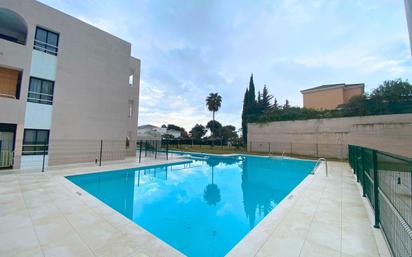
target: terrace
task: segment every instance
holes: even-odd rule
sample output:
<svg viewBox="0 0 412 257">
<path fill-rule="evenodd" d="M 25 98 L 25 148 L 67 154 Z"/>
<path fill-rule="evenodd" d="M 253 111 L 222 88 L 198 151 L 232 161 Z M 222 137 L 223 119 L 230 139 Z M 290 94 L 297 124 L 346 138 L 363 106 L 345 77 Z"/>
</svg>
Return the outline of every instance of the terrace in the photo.
<svg viewBox="0 0 412 257">
<path fill-rule="evenodd" d="M 155 236 L 109 207 L 79 187 L 68 181 L 64 176 L 78 174 L 144 166 L 162 163 L 173 163 L 182 159 L 173 157 L 168 160 L 145 157 L 139 165 L 133 157 L 125 161 L 107 162 L 102 168 L 89 165 L 75 165 L 50 167 L 45 173 L 35 172 L 14 172 L 2 171 L 0 177 L 0 201 L 2 206 L 0 214 L 0 238 L 3 243 L 0 249 L 0 255 L 5 256 L 165 256 L 183 256 L 180 252 L 165 243 Z M 329 162 L 329 175 L 325 177 L 325 169 L 323 165 L 319 166 L 314 175 L 310 175 L 301 183 L 293 191 L 229 252 L 227 256 L 347 256 L 390 256 L 388 249 L 380 231 L 373 228 L 373 215 L 369 204 L 361 195 L 361 190 L 347 163 L 339 162 Z"/>
</svg>

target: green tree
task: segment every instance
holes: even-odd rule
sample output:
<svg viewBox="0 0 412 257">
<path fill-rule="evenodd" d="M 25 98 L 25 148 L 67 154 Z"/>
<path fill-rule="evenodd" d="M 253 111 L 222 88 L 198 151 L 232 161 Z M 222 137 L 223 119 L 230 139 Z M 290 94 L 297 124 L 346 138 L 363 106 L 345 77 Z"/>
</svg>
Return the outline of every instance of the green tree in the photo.
<svg viewBox="0 0 412 257">
<path fill-rule="evenodd" d="M 253 77 L 253 73 L 252 73 L 250 78 L 249 85 L 249 95 L 248 100 L 249 98 L 249 107 L 251 107 L 251 112 L 255 111 L 253 109 L 253 108 L 256 103 L 256 99 L 255 88 Z"/>
<path fill-rule="evenodd" d="M 216 112 L 220 109 L 222 101 L 222 97 L 217 93 L 210 93 L 208 97 L 206 99 L 206 104 L 208 108 L 208 110 L 212 112 L 213 114 L 213 121 L 215 121 L 215 112 Z M 215 128 L 210 128 L 210 129 L 213 135 L 215 130 Z M 214 125 L 214 122 L 213 123 Z"/>
<path fill-rule="evenodd" d="M 272 110 L 276 111 L 280 109 L 280 107 L 276 98 L 275 97 L 274 102 L 272 106 Z"/>
<path fill-rule="evenodd" d="M 190 136 L 192 139 L 196 139 L 198 140 L 202 138 L 207 132 L 207 130 L 203 125 L 197 124 L 190 130 Z"/>
<path fill-rule="evenodd" d="M 262 112 L 266 112 L 270 111 L 271 107 L 272 107 L 271 102 L 273 98 L 273 96 L 269 94 L 268 90 L 266 85 L 264 85 L 264 88 L 263 88 L 261 97 L 260 106 L 262 110 Z"/>
<path fill-rule="evenodd" d="M 242 137 L 244 142 L 247 142 L 247 129 L 248 111 L 248 104 L 249 92 L 247 88 L 244 95 L 243 104 L 241 120 L 242 118 Z"/>
<path fill-rule="evenodd" d="M 223 126 L 221 130 L 221 135 L 223 139 L 223 140 L 228 141 L 236 141 L 238 139 L 238 135 L 237 135 L 235 126 L 231 125 L 225 125 L 227 126 Z"/>
<path fill-rule="evenodd" d="M 412 86 L 407 80 L 403 81 L 402 79 L 398 79 L 394 80 L 387 80 L 382 83 L 379 87 L 373 90 L 370 96 L 371 99 L 375 99 L 385 101 L 391 102 L 410 101 L 412 100 Z"/>
<path fill-rule="evenodd" d="M 285 104 L 284 103 L 283 109 L 289 109 L 290 107 L 289 101 L 286 99 Z"/>
<path fill-rule="evenodd" d="M 248 134 L 247 128 L 247 124 L 251 116 L 255 115 L 256 114 L 256 110 L 257 104 L 255 92 L 255 87 L 253 79 L 253 74 L 252 73 L 250 79 L 249 83 L 249 87 L 246 90 L 244 97 L 242 113 L 242 133 L 244 142 L 247 143 L 247 132 Z"/>
<path fill-rule="evenodd" d="M 212 120 L 207 123 L 206 128 L 208 128 L 211 132 L 211 137 L 219 137 L 221 133 L 222 125 L 218 121 Z"/>
<path fill-rule="evenodd" d="M 174 130 L 179 131 L 181 132 L 181 136 L 179 137 L 184 138 L 188 138 L 188 134 L 184 128 L 173 124 L 168 124 L 166 128 L 168 129 L 166 130 Z M 165 125 L 162 125 L 162 127 L 163 129 Z"/>
</svg>

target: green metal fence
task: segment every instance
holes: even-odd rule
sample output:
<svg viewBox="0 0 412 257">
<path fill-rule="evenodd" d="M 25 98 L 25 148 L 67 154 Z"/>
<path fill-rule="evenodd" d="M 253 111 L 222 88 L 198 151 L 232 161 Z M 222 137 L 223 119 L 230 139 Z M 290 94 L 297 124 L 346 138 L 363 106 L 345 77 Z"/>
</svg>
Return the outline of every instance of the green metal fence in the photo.
<svg viewBox="0 0 412 257">
<path fill-rule="evenodd" d="M 398 257 L 412 257 L 412 251 L 412 160 L 407 158 L 359 146 L 349 145 L 349 162 L 356 175 L 357 179 L 361 184 L 363 189 L 363 196 L 368 198 L 374 210 L 375 216 L 375 227 L 382 229 L 392 252 L 393 256 Z"/>
</svg>

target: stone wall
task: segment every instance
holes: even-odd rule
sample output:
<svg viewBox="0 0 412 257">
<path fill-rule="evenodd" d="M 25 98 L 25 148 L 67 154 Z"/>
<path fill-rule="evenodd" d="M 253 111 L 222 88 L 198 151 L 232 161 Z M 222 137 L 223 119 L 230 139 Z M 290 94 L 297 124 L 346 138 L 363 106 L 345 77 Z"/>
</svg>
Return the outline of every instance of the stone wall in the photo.
<svg viewBox="0 0 412 257">
<path fill-rule="evenodd" d="M 348 144 L 358 145 L 405 156 L 412 158 L 412 114 L 398 114 L 394 115 L 384 115 L 340 118 L 273 122 L 263 124 L 251 123 L 248 124 L 248 150 L 256 152 L 280 153 L 302 155 L 317 157 L 325 157 L 343 159 L 347 159 L 347 148 Z"/>
</svg>

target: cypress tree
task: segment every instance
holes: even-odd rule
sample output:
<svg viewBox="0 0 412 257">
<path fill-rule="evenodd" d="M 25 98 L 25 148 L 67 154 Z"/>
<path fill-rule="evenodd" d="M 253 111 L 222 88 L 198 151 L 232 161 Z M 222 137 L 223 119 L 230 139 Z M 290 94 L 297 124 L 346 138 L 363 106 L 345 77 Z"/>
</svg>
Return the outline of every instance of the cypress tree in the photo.
<svg viewBox="0 0 412 257">
<path fill-rule="evenodd" d="M 242 135 L 244 142 L 247 142 L 247 124 L 248 108 L 249 96 L 249 92 L 247 88 L 244 95 L 243 105 L 242 116 Z"/>
<path fill-rule="evenodd" d="M 253 107 L 255 106 L 253 106 L 256 102 L 255 86 L 254 84 L 253 77 L 253 73 L 252 73 L 250 78 L 249 87 L 249 96 L 248 98 L 250 102 L 249 101 L 250 107 L 254 108 Z"/>
<path fill-rule="evenodd" d="M 244 141 L 247 145 L 247 124 L 249 120 L 250 116 L 256 114 L 257 110 L 257 104 L 256 100 L 255 87 L 253 79 L 253 73 L 252 73 L 250 78 L 248 90 L 247 88 L 244 97 L 243 105 L 242 118 L 242 133 Z"/>
</svg>

